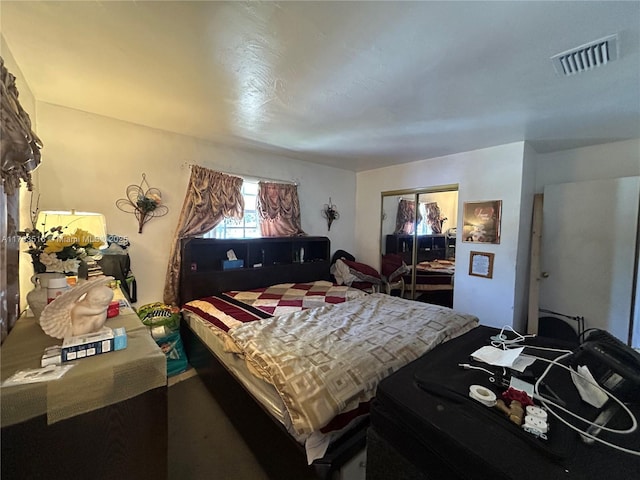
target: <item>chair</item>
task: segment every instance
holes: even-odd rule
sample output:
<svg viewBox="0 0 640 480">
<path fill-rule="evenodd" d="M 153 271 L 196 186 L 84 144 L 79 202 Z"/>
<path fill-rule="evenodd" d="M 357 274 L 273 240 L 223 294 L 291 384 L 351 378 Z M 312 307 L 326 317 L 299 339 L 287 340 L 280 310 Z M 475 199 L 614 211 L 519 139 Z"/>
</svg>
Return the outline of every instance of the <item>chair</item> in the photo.
<svg viewBox="0 0 640 480">
<path fill-rule="evenodd" d="M 578 335 L 571 325 L 570 325 L 565 321 L 556 317 L 546 316 L 538 318 L 538 336 L 556 339 L 566 342 L 573 347 L 577 347 L 580 343 L 580 339 Z"/>
<path fill-rule="evenodd" d="M 383 284 L 384 284 L 386 293 L 390 295 L 393 290 L 400 290 L 400 296 L 404 297 L 405 282 L 404 281 L 403 275 L 410 271 L 410 269 L 404 261 L 401 255 L 397 254 L 387 254 L 382 256 L 382 267 L 381 265 Z"/>
</svg>

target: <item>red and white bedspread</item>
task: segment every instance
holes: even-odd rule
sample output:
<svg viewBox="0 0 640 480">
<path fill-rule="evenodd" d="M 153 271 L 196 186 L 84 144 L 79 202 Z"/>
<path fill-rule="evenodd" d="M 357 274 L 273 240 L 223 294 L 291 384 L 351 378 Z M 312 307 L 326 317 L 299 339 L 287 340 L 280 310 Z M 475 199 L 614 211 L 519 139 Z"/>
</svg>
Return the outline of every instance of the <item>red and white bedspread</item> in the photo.
<svg viewBox="0 0 640 480">
<path fill-rule="evenodd" d="M 317 281 L 306 283 L 288 283 L 247 291 L 233 291 L 225 292 L 225 295 L 233 298 L 271 315 L 275 316 L 323 306 L 327 304 L 335 304 L 366 296 L 366 292 L 346 286 L 339 286 L 327 281 Z"/>
<path fill-rule="evenodd" d="M 247 291 L 231 291 L 191 301 L 183 306 L 183 310 L 189 311 L 200 317 L 225 344 L 225 349 L 230 352 L 240 353 L 226 334 L 229 330 L 245 323 L 280 315 L 347 301 L 369 295 L 361 290 L 345 286 L 339 286 L 327 281 L 316 281 L 305 283 L 288 283 Z"/>
<path fill-rule="evenodd" d="M 182 307 L 182 311 L 188 311 L 194 313 L 207 323 L 214 329 L 224 332 L 228 332 L 230 328 L 236 327 L 246 322 L 250 322 L 271 317 L 271 315 L 251 307 L 224 295 L 217 295 L 191 301 Z"/>
</svg>

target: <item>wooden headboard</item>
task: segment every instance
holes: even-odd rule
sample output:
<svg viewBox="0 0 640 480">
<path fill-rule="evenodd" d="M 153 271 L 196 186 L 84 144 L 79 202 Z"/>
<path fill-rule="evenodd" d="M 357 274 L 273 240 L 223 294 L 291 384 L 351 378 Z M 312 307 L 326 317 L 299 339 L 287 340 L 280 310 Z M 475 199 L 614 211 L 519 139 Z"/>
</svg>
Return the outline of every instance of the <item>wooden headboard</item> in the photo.
<svg viewBox="0 0 640 480">
<path fill-rule="evenodd" d="M 330 240 L 326 237 L 305 237 L 278 237 L 243 239 L 212 239 L 194 238 L 184 239 L 181 244 L 182 264 L 180 279 L 179 300 L 181 305 L 192 300 L 232 290 L 249 290 L 280 283 L 295 282 L 305 282 L 330 279 Z M 243 264 L 242 268 L 223 269 L 223 263 L 229 250 L 233 250 L 236 256 Z"/>
</svg>

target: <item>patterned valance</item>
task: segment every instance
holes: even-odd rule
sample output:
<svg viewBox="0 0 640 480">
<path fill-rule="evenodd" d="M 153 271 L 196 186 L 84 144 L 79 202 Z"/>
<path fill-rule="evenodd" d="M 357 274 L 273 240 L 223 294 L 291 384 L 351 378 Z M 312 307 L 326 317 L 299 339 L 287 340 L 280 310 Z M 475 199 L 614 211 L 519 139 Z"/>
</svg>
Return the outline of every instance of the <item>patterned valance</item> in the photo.
<svg viewBox="0 0 640 480">
<path fill-rule="evenodd" d="M 4 67 L 4 60 L 0 56 L 0 87 L 1 107 L 0 124 L 1 128 L 0 135 L 0 166 L 2 185 L 6 194 L 11 195 L 19 188 L 21 180 L 26 182 L 28 189 L 32 190 L 31 176 L 30 172 L 40 164 L 40 150 L 42 146 L 42 142 L 32 130 L 29 116 L 22 108 L 18 100 L 19 94 L 15 85 L 15 77 Z"/>
</svg>

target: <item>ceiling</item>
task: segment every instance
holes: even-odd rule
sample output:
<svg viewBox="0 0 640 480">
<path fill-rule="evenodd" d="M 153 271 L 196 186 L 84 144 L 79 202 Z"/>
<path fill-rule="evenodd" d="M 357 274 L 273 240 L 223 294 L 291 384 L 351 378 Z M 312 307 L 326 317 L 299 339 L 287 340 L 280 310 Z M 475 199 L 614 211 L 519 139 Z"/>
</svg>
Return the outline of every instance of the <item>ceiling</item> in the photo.
<svg viewBox="0 0 640 480">
<path fill-rule="evenodd" d="M 220 143 L 262 149 L 294 158 L 359 171 L 525 140 L 539 153 L 640 137 L 640 2 L 480 2 L 292 2 L 16 1 L 0 1 L 0 30 L 37 100 Z M 620 58 L 600 68 L 568 77 L 557 75 L 549 57 L 617 32 Z"/>
</svg>

